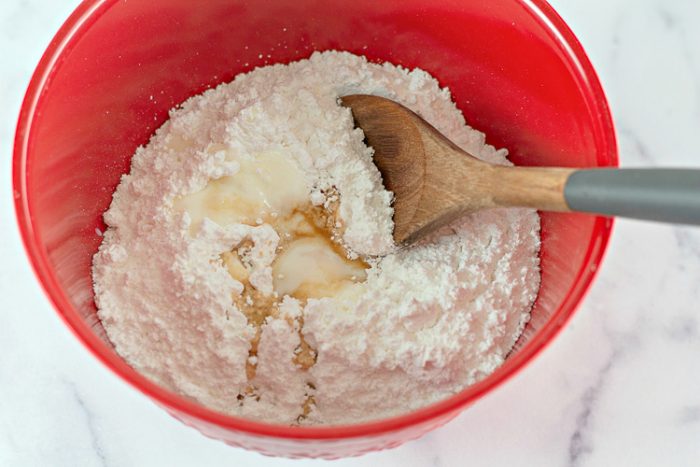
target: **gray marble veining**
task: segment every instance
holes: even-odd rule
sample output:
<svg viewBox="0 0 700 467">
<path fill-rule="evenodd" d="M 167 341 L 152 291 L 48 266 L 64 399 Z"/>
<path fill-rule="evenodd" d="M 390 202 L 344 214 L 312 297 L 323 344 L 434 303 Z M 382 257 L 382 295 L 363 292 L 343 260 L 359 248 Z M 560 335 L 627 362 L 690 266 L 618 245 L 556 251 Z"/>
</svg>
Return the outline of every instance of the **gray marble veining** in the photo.
<svg viewBox="0 0 700 467">
<path fill-rule="evenodd" d="M 73 397 L 83 417 L 90 439 L 90 446 L 97 459 L 101 467 L 108 467 L 108 462 L 101 444 L 100 434 L 98 432 L 94 415 L 92 411 L 88 406 L 81 395 L 75 383 L 69 382 L 64 382 Z"/>
</svg>

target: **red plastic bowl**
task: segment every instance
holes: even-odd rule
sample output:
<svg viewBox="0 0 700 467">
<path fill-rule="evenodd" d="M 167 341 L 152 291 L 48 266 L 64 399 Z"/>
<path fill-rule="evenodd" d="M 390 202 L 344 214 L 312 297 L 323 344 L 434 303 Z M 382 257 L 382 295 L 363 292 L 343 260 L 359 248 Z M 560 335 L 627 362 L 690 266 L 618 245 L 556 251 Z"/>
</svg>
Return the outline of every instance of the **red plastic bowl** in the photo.
<svg viewBox="0 0 700 467">
<path fill-rule="evenodd" d="M 608 106 L 595 73 L 579 43 L 557 14 L 542 0 L 354 0 L 275 1 L 215 0 L 194 3 L 190 0 L 89 0 L 80 5 L 51 42 L 31 81 L 20 114 L 14 149 L 14 193 L 19 226 L 30 258 L 40 282 L 63 319 L 85 346 L 113 371 L 185 423 L 211 437 L 268 454 L 298 457 L 341 457 L 396 446 L 443 424 L 522 368 L 553 338 L 573 313 L 596 272 L 611 231 L 611 221 L 581 214 L 542 214 L 542 286 L 528 328 L 505 364 L 491 376 L 449 399 L 399 417 L 351 426 L 299 428 L 258 423 L 217 413 L 156 385 L 135 372 L 113 351 L 95 314 L 90 274 L 91 259 L 101 240 L 95 229 L 104 229 L 101 217 L 122 174 L 128 171 L 130 156 L 167 119 L 167 111 L 190 96 L 260 65 L 304 59 L 314 50 L 343 49 L 378 60 L 426 69 L 450 88 L 459 107 L 473 126 L 487 133 L 490 144 L 511 149 L 512 160 L 522 165 L 617 166 L 616 142 Z"/>
</svg>

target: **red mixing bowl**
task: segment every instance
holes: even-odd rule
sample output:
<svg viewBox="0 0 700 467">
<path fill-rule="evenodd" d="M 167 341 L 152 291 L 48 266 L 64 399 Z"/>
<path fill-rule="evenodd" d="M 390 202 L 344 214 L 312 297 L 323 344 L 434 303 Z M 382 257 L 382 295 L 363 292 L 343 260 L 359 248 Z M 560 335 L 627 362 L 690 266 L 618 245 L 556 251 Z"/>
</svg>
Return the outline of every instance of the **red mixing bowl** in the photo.
<svg viewBox="0 0 700 467">
<path fill-rule="evenodd" d="M 516 164 L 588 167 L 617 165 L 616 141 L 606 99 L 592 67 L 578 41 L 556 13 L 543 0 L 268 0 L 209 0 L 201 3 L 188 0 L 88 0 L 81 4 L 50 43 L 31 81 L 20 114 L 14 149 L 14 192 L 18 221 L 30 261 L 55 308 L 82 343 L 109 368 L 183 422 L 216 439 L 271 455 L 336 458 L 396 446 L 443 424 L 524 367 L 555 336 L 577 308 L 599 265 L 611 231 L 611 220 L 578 214 L 542 214 L 542 285 L 528 328 L 503 366 L 487 378 L 448 399 L 402 416 L 359 425 L 305 428 L 265 424 L 217 413 L 152 383 L 129 367 L 115 352 L 96 316 L 90 273 L 91 259 L 101 240 L 96 229 L 105 230 L 102 218 L 121 175 L 129 170 L 130 157 L 166 119 L 168 110 L 191 96 L 258 66 L 307 58 L 313 50 L 343 49 L 372 59 L 423 68 L 451 89 L 454 99 L 472 126 L 485 132 L 491 145 L 508 148 Z"/>
</svg>

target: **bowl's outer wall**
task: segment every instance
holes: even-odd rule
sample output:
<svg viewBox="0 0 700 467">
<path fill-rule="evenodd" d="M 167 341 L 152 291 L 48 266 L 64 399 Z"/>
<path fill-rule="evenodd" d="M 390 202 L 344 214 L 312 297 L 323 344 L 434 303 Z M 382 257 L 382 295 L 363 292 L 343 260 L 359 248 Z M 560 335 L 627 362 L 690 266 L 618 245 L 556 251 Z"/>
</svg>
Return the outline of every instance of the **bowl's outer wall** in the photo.
<svg viewBox="0 0 700 467">
<path fill-rule="evenodd" d="M 610 231 L 609 220 L 575 214 L 542 214 L 542 286 L 530 324 L 507 363 L 486 381 L 429 410 L 365 428 L 307 431 L 261 425 L 213 414 L 146 381 L 121 361 L 109 346 L 95 314 L 90 275 L 91 258 L 101 241 L 102 217 L 122 174 L 127 173 L 131 156 L 167 118 L 168 110 L 191 96 L 261 65 L 304 59 L 314 50 L 343 49 L 372 59 L 425 69 L 450 88 L 456 103 L 472 126 L 486 133 L 492 145 L 509 148 L 512 161 L 526 165 L 601 166 L 617 164 L 615 140 L 606 101 L 588 61 L 567 29 L 560 24 L 568 44 L 545 23 L 559 20 L 542 2 L 534 1 L 546 14 L 530 3 L 513 0 L 456 0 L 428 1 L 407 0 L 307 1 L 289 0 L 263 1 L 211 0 L 194 4 L 189 0 L 93 2 L 83 4 L 54 40 L 33 78 L 20 118 L 15 149 L 15 194 L 20 226 L 36 273 L 62 316 L 86 345 L 113 370 L 166 407 L 173 415 L 208 435 L 234 444 L 277 455 L 338 457 L 396 445 L 447 421 L 472 401 L 516 371 L 552 338 L 576 307 L 595 272 Z"/>
</svg>

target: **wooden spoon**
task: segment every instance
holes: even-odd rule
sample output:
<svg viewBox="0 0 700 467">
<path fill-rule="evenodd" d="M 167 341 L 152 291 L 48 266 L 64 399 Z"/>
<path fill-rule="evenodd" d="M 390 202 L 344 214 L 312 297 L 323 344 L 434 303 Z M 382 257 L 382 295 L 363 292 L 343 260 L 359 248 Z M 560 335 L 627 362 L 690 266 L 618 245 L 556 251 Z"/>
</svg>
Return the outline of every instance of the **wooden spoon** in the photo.
<svg viewBox="0 0 700 467">
<path fill-rule="evenodd" d="M 525 207 L 548 211 L 578 211 L 679 223 L 700 224 L 700 169 L 597 169 L 579 170 L 570 168 L 514 167 L 495 165 L 480 160 L 459 148 L 432 126 L 411 110 L 389 99 L 368 95 L 350 95 L 341 98 L 341 103 L 351 109 L 356 123 L 364 132 L 368 144 L 374 148 L 374 161 L 383 177 L 385 187 L 394 193 L 394 238 L 397 244 L 409 244 L 464 214 L 484 209 L 507 207 Z"/>
</svg>

